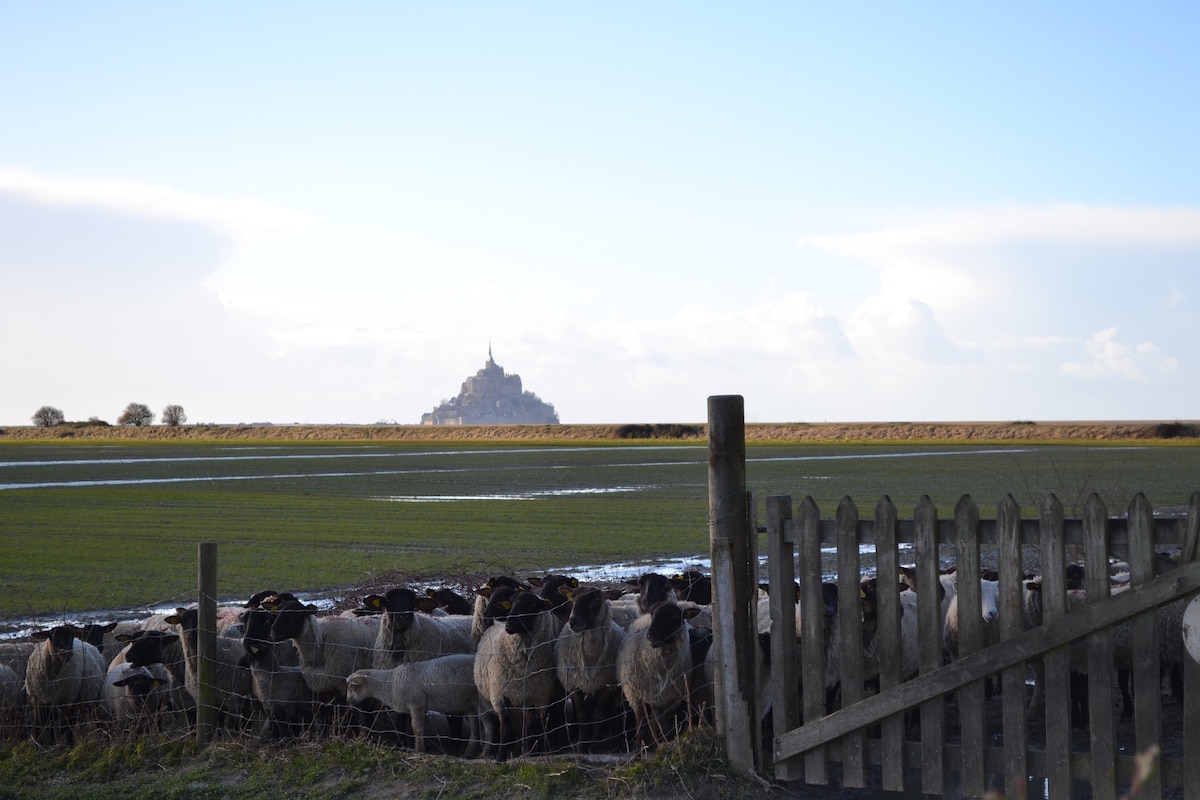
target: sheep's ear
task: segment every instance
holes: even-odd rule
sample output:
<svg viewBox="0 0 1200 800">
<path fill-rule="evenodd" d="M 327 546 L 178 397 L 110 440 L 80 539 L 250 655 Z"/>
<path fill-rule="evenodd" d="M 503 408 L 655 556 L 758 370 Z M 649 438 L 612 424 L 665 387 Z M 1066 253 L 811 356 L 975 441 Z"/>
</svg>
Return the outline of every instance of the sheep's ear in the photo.
<svg viewBox="0 0 1200 800">
<path fill-rule="evenodd" d="M 432 598 L 424 597 L 418 597 L 415 602 L 416 610 L 424 613 L 429 614 L 438 609 L 437 603 Z"/>
<path fill-rule="evenodd" d="M 50 638 L 50 631 L 36 631 L 29 635 L 35 640 L 42 641 L 46 640 Z"/>
<path fill-rule="evenodd" d="M 167 616 L 164 620 L 164 622 L 171 625 L 178 625 L 182 624 L 181 616 L 178 614 L 174 614 Z"/>
<path fill-rule="evenodd" d="M 610 601 L 619 599 L 624 596 L 624 592 L 618 589 L 607 588 L 607 589 L 602 590 L 603 595 Z"/>
<path fill-rule="evenodd" d="M 691 619 L 699 615 L 700 611 L 699 607 L 689 607 L 683 610 L 683 615 L 685 619 Z"/>
<path fill-rule="evenodd" d="M 578 588 L 579 584 L 579 580 L 575 577 L 571 577 L 568 582 L 569 586 L 573 589 Z"/>
<path fill-rule="evenodd" d="M 126 687 L 129 683 L 129 678 L 125 678 L 113 682 L 112 685 L 119 687 Z"/>
<path fill-rule="evenodd" d="M 164 683 L 160 678 L 154 678 L 151 683 L 151 689 L 156 689 L 162 686 Z"/>
<path fill-rule="evenodd" d="M 347 687 L 357 687 L 363 685 L 366 679 L 362 674 L 354 673 L 347 678 Z"/>
<path fill-rule="evenodd" d="M 1040 580 L 1036 581 L 1027 581 L 1024 586 L 1030 591 L 1040 592 L 1041 588 L 1041 584 Z"/>
<path fill-rule="evenodd" d="M 364 607 L 375 610 L 382 610 L 385 605 L 385 599 L 382 595 L 373 594 L 366 597 L 363 602 Z"/>
<path fill-rule="evenodd" d="M 431 588 L 427 588 L 425 593 L 428 598 L 436 600 L 437 596 L 437 590 Z"/>
<path fill-rule="evenodd" d="M 489 597 L 493 589 L 493 587 L 489 584 L 475 590 L 475 594 L 476 594 L 485 598 Z"/>
<path fill-rule="evenodd" d="M 528 583 L 533 586 L 539 588 L 543 585 L 543 577 L 539 576 L 533 576 L 528 579 Z"/>
<path fill-rule="evenodd" d="M 573 601 L 575 594 L 574 588 L 568 585 L 558 587 L 558 593 L 568 601 Z"/>
</svg>

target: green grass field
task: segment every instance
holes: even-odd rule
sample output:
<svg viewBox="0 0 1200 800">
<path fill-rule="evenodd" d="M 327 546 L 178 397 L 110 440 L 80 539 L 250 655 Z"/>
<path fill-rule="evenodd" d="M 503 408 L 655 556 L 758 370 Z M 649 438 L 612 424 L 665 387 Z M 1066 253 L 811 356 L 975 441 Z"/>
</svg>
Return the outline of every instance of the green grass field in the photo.
<svg viewBox="0 0 1200 800">
<path fill-rule="evenodd" d="M 58 620 L 89 609 L 137 609 L 195 601 L 197 542 L 219 544 L 219 591 L 223 597 L 243 597 L 266 587 L 344 596 L 350 588 L 395 576 L 473 576 L 501 570 L 525 572 L 706 554 L 708 549 L 707 447 L 694 442 L 648 446 L 548 445 L 536 442 L 338 443 L 108 443 L 98 444 L 24 443 L 0 445 L 0 619 Z M 887 493 L 904 516 L 927 493 L 947 515 L 962 494 L 971 494 L 988 518 L 1000 497 L 1011 493 L 1031 517 L 1047 493 L 1055 492 L 1070 514 L 1078 514 L 1087 495 L 1097 491 L 1115 515 L 1141 490 L 1157 506 L 1182 506 L 1200 486 L 1200 446 L 944 445 L 923 442 L 900 445 L 750 445 L 747 450 L 747 479 L 761 506 L 769 495 L 812 496 L 830 517 L 841 497 L 850 495 L 866 513 Z"/>
</svg>

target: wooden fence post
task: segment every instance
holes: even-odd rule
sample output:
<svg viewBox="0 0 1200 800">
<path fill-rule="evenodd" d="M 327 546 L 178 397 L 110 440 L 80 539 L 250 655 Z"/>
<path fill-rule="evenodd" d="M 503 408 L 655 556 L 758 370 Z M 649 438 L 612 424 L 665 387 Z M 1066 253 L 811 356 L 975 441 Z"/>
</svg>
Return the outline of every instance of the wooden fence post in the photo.
<svg viewBox="0 0 1200 800">
<path fill-rule="evenodd" d="M 778 737 L 800 725 L 800 712 L 798 670 L 795 585 L 796 579 L 795 558 L 797 527 L 792 514 L 791 496 L 772 496 L 767 499 L 768 563 L 769 602 L 771 615 L 772 713 L 774 735 Z M 798 780 L 802 775 L 800 759 L 775 759 L 774 764 L 775 779 L 782 781 Z"/>
<path fill-rule="evenodd" d="M 216 597 L 217 575 L 217 543 L 205 542 L 198 545 L 198 588 L 197 671 L 199 696 L 197 700 L 197 742 L 202 745 L 210 741 L 215 731 L 217 711 L 213 686 L 215 676 L 216 654 Z"/>
<path fill-rule="evenodd" d="M 756 680 L 756 655 L 757 532 L 751 529 L 749 494 L 746 488 L 744 410 L 742 396 L 713 396 L 708 398 L 709 517 L 713 591 L 715 667 L 715 711 L 717 735 L 723 740 L 727 760 L 734 769 L 746 776 L 758 772 L 760 757 Z"/>
</svg>

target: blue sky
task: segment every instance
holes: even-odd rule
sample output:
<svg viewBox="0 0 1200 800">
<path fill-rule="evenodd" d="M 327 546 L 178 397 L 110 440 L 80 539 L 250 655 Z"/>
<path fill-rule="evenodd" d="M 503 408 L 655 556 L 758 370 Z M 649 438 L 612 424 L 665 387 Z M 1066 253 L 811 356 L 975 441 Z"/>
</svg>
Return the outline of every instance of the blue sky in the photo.
<svg viewBox="0 0 1200 800">
<path fill-rule="evenodd" d="M 183 405 L 191 422 L 415 423 L 493 356 L 571 423 L 704 422 L 708 395 L 743 394 L 748 421 L 1196 419 L 1200 384 L 1200 123 L 1200 6 L 1188 3 L 657 3 L 210 3 L 189 8 L 152 2 L 0 5 L 0 273 L 3 277 L 0 424 L 21 425 L 42 405 L 113 422 L 128 402 Z"/>
</svg>

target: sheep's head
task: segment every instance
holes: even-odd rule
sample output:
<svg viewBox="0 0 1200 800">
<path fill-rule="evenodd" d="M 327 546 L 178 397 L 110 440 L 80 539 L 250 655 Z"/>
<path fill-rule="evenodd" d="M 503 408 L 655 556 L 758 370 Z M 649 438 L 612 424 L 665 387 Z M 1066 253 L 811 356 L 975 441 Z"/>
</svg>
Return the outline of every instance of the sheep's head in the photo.
<svg viewBox="0 0 1200 800">
<path fill-rule="evenodd" d="M 588 587 L 573 593 L 571 612 L 567 624 L 570 629 L 575 632 L 582 632 L 591 626 L 601 616 L 604 605 L 608 602 L 607 598 L 601 590 L 593 587 Z"/>
<path fill-rule="evenodd" d="M 270 630 L 270 640 L 277 642 L 283 641 L 300 636 L 311 618 L 315 615 L 317 610 L 316 606 L 304 604 L 297 600 L 289 600 L 280 604 Z"/>
<path fill-rule="evenodd" d="M 515 594 L 508 606 L 508 612 L 505 618 L 505 631 L 510 634 L 529 636 L 535 632 L 539 619 L 540 613 L 553 610 L 553 603 L 533 592 L 523 591 Z"/>
</svg>

